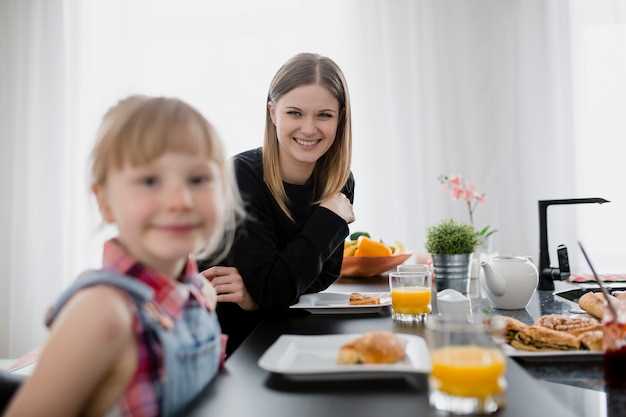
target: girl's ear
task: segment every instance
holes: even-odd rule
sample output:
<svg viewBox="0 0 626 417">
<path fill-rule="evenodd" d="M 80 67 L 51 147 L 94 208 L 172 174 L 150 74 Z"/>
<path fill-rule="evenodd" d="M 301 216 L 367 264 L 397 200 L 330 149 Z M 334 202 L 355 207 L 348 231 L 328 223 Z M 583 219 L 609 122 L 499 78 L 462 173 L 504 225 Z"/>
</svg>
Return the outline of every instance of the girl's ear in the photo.
<svg viewBox="0 0 626 417">
<path fill-rule="evenodd" d="M 107 223 L 114 223 L 114 219 L 112 211 L 110 206 L 108 200 L 106 193 L 106 186 L 97 184 L 91 187 L 92 192 L 93 192 L 96 198 L 100 213 L 103 219 Z"/>
<path fill-rule="evenodd" d="M 270 116 L 271 120 L 275 127 L 276 123 L 276 114 L 275 116 L 276 111 L 276 107 L 273 102 L 268 102 L 267 107 L 268 105 L 268 109 Z"/>
</svg>

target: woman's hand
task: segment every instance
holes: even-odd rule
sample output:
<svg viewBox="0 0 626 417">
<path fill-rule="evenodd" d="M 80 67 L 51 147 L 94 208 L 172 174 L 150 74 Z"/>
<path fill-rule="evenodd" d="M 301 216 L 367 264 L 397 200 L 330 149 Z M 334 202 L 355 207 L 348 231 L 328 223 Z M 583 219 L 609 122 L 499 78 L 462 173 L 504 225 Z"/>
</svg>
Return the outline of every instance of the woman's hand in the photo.
<svg viewBox="0 0 626 417">
<path fill-rule="evenodd" d="M 347 197 L 342 193 L 338 193 L 332 196 L 321 202 L 320 206 L 328 209 L 342 218 L 349 224 L 355 221 L 355 217 L 352 205 Z"/>
<path fill-rule="evenodd" d="M 247 311 L 256 310 L 258 307 L 248 292 L 241 276 L 236 268 L 230 267 L 214 266 L 201 273 L 208 279 L 215 289 L 218 302 L 232 302 L 238 304 L 242 309 Z"/>
</svg>

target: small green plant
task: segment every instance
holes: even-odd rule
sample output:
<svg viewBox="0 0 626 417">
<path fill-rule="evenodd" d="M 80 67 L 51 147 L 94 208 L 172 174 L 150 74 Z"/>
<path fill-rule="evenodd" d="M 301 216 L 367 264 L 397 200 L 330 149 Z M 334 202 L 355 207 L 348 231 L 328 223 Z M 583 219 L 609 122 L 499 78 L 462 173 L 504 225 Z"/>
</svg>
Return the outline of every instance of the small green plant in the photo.
<svg viewBox="0 0 626 417">
<path fill-rule="evenodd" d="M 458 223 L 450 219 L 429 228 L 427 233 L 426 248 L 429 253 L 438 255 L 451 254 L 463 254 L 472 253 L 479 242 L 479 236 L 473 227 L 469 225 Z"/>
</svg>

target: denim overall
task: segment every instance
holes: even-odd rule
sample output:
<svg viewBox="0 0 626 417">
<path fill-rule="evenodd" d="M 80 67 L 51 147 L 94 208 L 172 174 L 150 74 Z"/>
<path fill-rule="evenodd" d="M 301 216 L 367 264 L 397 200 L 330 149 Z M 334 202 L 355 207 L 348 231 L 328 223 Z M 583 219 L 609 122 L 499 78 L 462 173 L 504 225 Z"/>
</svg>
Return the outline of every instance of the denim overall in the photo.
<svg viewBox="0 0 626 417">
<path fill-rule="evenodd" d="M 66 302 L 79 290 L 96 285 L 109 285 L 125 291 L 130 297 L 137 307 L 138 318 L 151 341 L 147 346 L 151 357 L 156 359 L 153 345 L 157 344 L 161 346 L 161 355 L 163 362 L 163 372 L 157 378 L 158 382 L 155 387 L 156 398 L 160 400 L 160 416 L 171 416 L 178 413 L 198 395 L 217 373 L 220 355 L 220 329 L 215 313 L 209 311 L 192 296 L 187 302 L 191 304 L 185 306 L 179 319 L 174 321 L 170 320 L 167 326 L 154 313 L 154 305 L 149 306 L 153 298 L 153 289 L 136 279 L 105 270 L 96 270 L 82 273 L 71 286 L 65 290 L 48 314 L 45 325 L 50 326 Z"/>
</svg>

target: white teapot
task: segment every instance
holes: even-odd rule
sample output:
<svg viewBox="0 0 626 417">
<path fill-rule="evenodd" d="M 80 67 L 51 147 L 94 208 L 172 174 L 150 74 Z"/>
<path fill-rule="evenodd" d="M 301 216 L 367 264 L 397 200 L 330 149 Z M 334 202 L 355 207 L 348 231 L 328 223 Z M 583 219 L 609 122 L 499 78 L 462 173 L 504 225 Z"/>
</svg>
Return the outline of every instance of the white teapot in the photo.
<svg viewBox="0 0 626 417">
<path fill-rule="evenodd" d="M 530 300 L 538 284 L 538 270 L 528 257 L 496 256 L 486 261 L 480 262 L 484 273 L 484 279 L 487 295 L 496 308 L 509 310 L 520 309 L 524 309 Z"/>
</svg>

